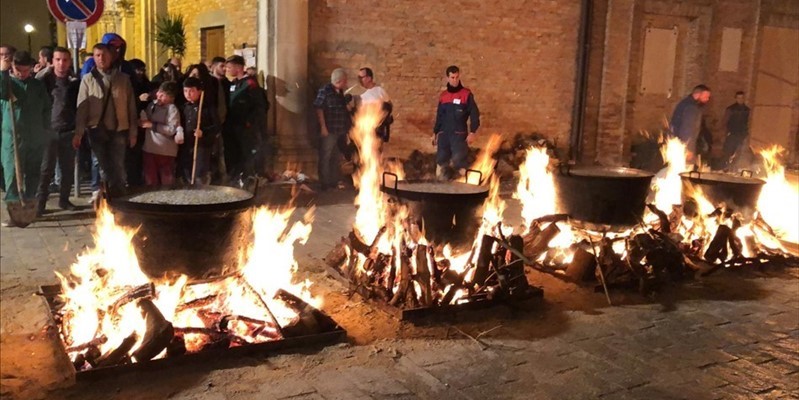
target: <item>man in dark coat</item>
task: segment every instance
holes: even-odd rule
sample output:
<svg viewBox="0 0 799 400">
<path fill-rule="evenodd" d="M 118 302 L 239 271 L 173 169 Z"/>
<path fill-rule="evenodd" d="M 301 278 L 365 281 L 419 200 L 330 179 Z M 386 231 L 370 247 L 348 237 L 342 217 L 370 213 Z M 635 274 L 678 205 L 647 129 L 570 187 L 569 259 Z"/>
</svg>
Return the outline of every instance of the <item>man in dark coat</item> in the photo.
<svg viewBox="0 0 799 400">
<path fill-rule="evenodd" d="M 242 56 L 235 55 L 227 58 L 226 63 L 227 75 L 232 78 L 228 91 L 229 95 L 227 113 L 224 124 L 223 133 L 226 166 L 230 180 L 234 183 L 243 184 L 243 180 L 255 175 L 255 163 L 262 135 L 261 130 L 265 123 L 266 113 L 265 97 L 256 80 L 248 76 L 245 72 L 245 62 Z"/>
<path fill-rule="evenodd" d="M 686 146 L 686 158 L 689 164 L 695 162 L 695 157 L 702 127 L 702 122 L 704 105 L 709 102 L 711 95 L 710 88 L 702 84 L 695 86 L 690 94 L 681 100 L 676 106 L 672 115 L 670 123 L 670 128 L 673 135 L 681 140 Z"/>
<path fill-rule="evenodd" d="M 452 161 L 453 167 L 460 176 L 464 174 L 467 167 L 468 146 L 474 141 L 475 135 L 480 125 L 479 110 L 472 92 L 461 84 L 458 66 L 451 65 L 446 69 L 447 87 L 440 95 L 437 109 L 435 125 L 433 130 L 434 136 L 433 142 L 437 147 L 436 163 L 437 165 L 436 174 L 439 179 L 446 179 L 446 169 Z M 467 120 L 470 124 L 467 130 Z"/>
</svg>

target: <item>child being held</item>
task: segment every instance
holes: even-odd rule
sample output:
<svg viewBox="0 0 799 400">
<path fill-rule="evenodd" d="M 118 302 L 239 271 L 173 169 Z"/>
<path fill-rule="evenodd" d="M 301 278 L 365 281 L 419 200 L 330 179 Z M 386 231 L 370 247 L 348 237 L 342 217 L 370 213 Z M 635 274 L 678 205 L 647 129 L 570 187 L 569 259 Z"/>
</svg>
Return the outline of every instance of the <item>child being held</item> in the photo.
<svg viewBox="0 0 799 400">
<path fill-rule="evenodd" d="M 184 178 L 187 183 L 192 183 L 192 171 L 194 159 L 195 140 L 200 140 L 197 144 L 195 183 L 208 184 L 210 180 L 211 151 L 217 136 L 219 135 L 221 126 L 216 109 L 212 107 L 211 101 L 203 102 L 201 116 L 198 124 L 198 115 L 200 111 L 200 99 L 203 92 L 202 81 L 193 77 L 187 77 L 183 83 L 183 94 L 186 101 L 182 109 L 183 125 L 185 129 L 185 143 L 181 145 L 179 165 Z"/>
<path fill-rule="evenodd" d="M 163 82 L 156 93 L 156 99 L 145 107 L 140 116 L 140 126 L 146 129 L 143 150 L 143 172 L 145 184 L 149 186 L 162 185 L 172 185 L 174 181 L 175 162 L 178 150 L 178 145 L 176 135 L 180 130 L 180 117 L 177 107 L 173 104 L 179 86 L 173 82 Z"/>
</svg>

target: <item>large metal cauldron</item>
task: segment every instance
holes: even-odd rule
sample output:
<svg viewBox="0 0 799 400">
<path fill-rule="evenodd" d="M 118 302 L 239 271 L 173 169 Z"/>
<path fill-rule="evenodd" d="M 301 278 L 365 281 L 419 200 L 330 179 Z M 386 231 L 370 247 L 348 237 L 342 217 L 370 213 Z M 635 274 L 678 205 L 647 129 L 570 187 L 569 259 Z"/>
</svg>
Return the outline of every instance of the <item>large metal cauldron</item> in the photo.
<svg viewBox="0 0 799 400">
<path fill-rule="evenodd" d="M 756 210 L 759 197 L 765 181 L 752 177 L 751 171 L 742 171 L 741 176 L 715 172 L 706 172 L 693 171 L 680 174 L 682 182 L 682 198 L 684 203 L 698 189 L 711 204 L 717 207 L 723 205 L 745 214 L 750 215 Z"/>
<path fill-rule="evenodd" d="M 150 204 L 133 202 L 129 199 L 145 192 L 170 189 L 150 189 L 122 197 L 107 199 L 115 218 L 116 223 L 129 228 L 139 228 L 133 239 L 133 245 L 142 271 L 150 278 L 159 278 L 170 275 L 185 274 L 192 280 L 204 279 L 238 269 L 240 251 L 250 242 L 252 232 L 251 209 L 254 199 L 253 194 L 240 189 L 218 186 L 203 186 L 195 189 L 187 188 L 183 190 L 204 190 L 237 197 L 243 200 L 209 204 Z"/>
<path fill-rule="evenodd" d="M 469 244 L 473 242 L 481 221 L 483 204 L 488 195 L 488 190 L 486 186 L 457 182 L 399 180 L 396 174 L 384 171 L 381 191 L 391 196 L 393 200 L 408 207 L 410 216 L 422 222 L 427 239 L 441 243 L 450 243 L 454 245 Z M 478 182 L 482 183 L 482 173 L 474 170 L 469 170 L 466 175 L 479 174 Z M 386 180 L 387 176 L 394 177 Z"/>
<path fill-rule="evenodd" d="M 577 221 L 598 225 L 623 226 L 630 226 L 638 224 L 642 220 L 651 181 L 655 174 L 640 170 L 620 167 L 572 167 L 564 164 L 554 175 L 554 180 L 557 199 L 557 212 L 567 214 Z"/>
</svg>

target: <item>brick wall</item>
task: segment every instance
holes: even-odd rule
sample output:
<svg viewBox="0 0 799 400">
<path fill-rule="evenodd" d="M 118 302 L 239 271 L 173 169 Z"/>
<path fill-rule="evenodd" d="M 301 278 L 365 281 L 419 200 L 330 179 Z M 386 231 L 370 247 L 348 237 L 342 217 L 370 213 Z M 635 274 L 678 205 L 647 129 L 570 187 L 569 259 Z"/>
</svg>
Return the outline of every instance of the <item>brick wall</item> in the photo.
<svg viewBox="0 0 799 400">
<path fill-rule="evenodd" d="M 225 49 L 226 55 L 232 55 L 234 48 L 240 48 L 242 43 L 253 44 L 257 42 L 257 28 L 256 17 L 258 4 L 258 0 L 241 0 L 233 2 L 218 0 L 168 0 L 168 13 L 181 14 L 185 17 L 187 40 L 187 48 L 183 63 L 184 67 L 200 61 L 201 55 L 201 28 L 216 26 L 225 26 Z"/>
<path fill-rule="evenodd" d="M 518 132 L 540 132 L 557 141 L 560 147 L 568 147 L 575 74 L 575 62 L 580 9 L 578 0 L 567 2 L 544 0 L 490 2 L 475 0 L 443 3 L 423 0 L 384 2 L 365 0 L 310 0 L 309 76 L 311 87 L 315 89 L 326 83 L 333 68 L 347 68 L 351 86 L 356 83 L 357 67 L 370 66 L 375 72 L 377 81 L 387 89 L 394 101 L 396 113 L 391 142 L 387 148 L 388 155 L 405 156 L 415 148 L 433 151 L 430 140 L 438 94 L 444 85 L 444 69 L 452 63 L 460 66 L 463 84 L 473 90 L 481 110 L 482 127 L 480 133 L 483 138 L 494 131 L 508 136 Z"/>
</svg>

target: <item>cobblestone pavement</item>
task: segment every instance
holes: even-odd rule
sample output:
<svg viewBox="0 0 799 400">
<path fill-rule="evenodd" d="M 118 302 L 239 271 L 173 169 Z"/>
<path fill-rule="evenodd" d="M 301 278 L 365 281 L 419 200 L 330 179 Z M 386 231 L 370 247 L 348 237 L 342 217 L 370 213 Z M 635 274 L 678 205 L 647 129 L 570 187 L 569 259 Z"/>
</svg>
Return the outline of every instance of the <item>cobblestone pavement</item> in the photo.
<svg viewBox="0 0 799 400">
<path fill-rule="evenodd" d="M 612 293 L 613 307 L 608 306 L 604 295 L 532 271 L 527 278 L 545 290 L 545 302 L 525 310 L 491 309 L 416 326 L 400 322 L 346 294 L 345 288 L 324 275 L 321 261 L 336 239 L 347 232 L 355 212 L 349 197 L 342 200 L 319 201 L 311 240 L 297 251 L 303 275 L 317 282 L 317 292 L 325 296 L 324 310 L 338 320 L 350 334 L 349 342 L 322 349 L 308 349 L 299 354 L 250 357 L 177 367 L 168 371 L 133 373 L 92 383 L 77 383 L 57 355 L 52 337 L 42 330 L 47 318 L 41 298 L 34 295 L 37 285 L 55 283 L 54 270 L 64 271 L 83 247 L 92 244 L 93 214 L 87 210 L 77 214 L 53 214 L 25 229 L 0 228 L 0 322 L 0 392 L 3 398 L 106 399 L 588 399 L 763 399 L 799 398 L 799 270 L 721 271 L 706 278 L 671 287 L 648 299 L 632 293 Z"/>
</svg>

